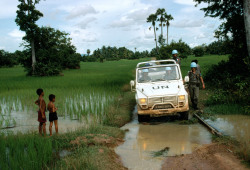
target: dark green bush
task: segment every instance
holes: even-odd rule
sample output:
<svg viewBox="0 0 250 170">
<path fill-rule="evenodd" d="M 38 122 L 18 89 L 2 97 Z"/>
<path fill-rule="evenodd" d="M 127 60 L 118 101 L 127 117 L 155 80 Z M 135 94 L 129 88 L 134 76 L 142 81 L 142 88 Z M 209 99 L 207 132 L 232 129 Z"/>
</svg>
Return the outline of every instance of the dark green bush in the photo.
<svg viewBox="0 0 250 170">
<path fill-rule="evenodd" d="M 201 57 L 205 54 L 205 50 L 203 46 L 197 46 L 193 48 L 193 53 L 195 56 L 196 57 Z"/>
<path fill-rule="evenodd" d="M 191 49 L 188 44 L 187 44 L 181 40 L 177 41 L 179 42 L 172 41 L 169 45 L 163 46 L 162 45 L 160 49 L 159 50 L 159 55 L 157 55 L 157 59 L 167 59 L 172 58 L 172 52 L 174 49 L 178 51 L 178 55 L 182 58 L 187 58 L 187 56 L 191 54 Z"/>
<path fill-rule="evenodd" d="M 16 53 L 10 53 L 3 50 L 0 50 L 0 67 L 13 67 L 13 66 L 18 64 L 18 55 L 17 57 Z"/>
</svg>

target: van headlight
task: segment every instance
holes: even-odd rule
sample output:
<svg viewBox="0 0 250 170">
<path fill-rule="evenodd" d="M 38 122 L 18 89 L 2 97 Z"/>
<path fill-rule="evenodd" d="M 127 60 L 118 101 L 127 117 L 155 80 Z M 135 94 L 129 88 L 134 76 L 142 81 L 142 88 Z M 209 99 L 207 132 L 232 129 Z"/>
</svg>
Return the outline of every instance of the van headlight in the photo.
<svg viewBox="0 0 250 170">
<path fill-rule="evenodd" d="M 178 96 L 179 101 L 178 99 L 179 103 L 178 101 L 179 107 L 183 107 L 185 104 L 185 95 L 182 95 Z"/>
<path fill-rule="evenodd" d="M 145 98 L 141 98 L 140 100 L 139 98 L 139 102 L 142 106 L 143 105 L 147 104 L 147 99 Z"/>
<path fill-rule="evenodd" d="M 181 101 L 185 100 L 185 95 L 180 95 L 179 98 L 179 102 L 181 99 Z"/>
</svg>

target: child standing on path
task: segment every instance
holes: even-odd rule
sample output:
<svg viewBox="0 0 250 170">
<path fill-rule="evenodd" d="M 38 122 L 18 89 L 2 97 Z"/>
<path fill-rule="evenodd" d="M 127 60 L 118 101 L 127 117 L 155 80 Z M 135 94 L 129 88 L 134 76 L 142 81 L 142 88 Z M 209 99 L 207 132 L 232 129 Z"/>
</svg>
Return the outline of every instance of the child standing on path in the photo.
<svg viewBox="0 0 250 170">
<path fill-rule="evenodd" d="M 46 117 L 45 112 L 46 108 L 46 104 L 43 98 L 44 94 L 43 89 L 40 88 L 39 90 L 38 88 L 36 92 L 39 97 L 37 101 L 34 103 L 37 104 L 39 107 L 38 114 L 39 130 L 39 134 L 42 135 L 42 130 L 45 137 L 46 135 Z"/>
<path fill-rule="evenodd" d="M 53 123 L 54 121 L 55 129 L 56 133 L 58 134 L 58 119 L 56 111 L 57 111 L 57 107 L 56 109 L 54 104 L 55 100 L 55 95 L 51 94 L 50 93 L 49 98 L 50 102 L 48 103 L 48 107 L 47 107 L 49 111 L 49 115 L 50 127 L 49 125 L 50 136 L 52 136 L 52 129 Z"/>
</svg>

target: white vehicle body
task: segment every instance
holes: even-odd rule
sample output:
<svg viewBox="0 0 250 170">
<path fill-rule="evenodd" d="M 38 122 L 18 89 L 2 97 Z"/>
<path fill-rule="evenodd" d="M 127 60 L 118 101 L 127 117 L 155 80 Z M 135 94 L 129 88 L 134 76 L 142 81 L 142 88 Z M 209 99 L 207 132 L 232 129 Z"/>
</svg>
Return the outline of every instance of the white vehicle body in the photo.
<svg viewBox="0 0 250 170">
<path fill-rule="evenodd" d="M 188 94 L 184 88 L 183 81 L 179 64 L 176 63 L 175 60 L 157 60 L 155 61 L 151 61 L 139 63 L 137 64 L 136 73 L 136 80 L 130 82 L 131 88 L 136 87 L 132 90 L 136 92 L 135 97 L 137 102 L 138 116 L 143 115 L 149 115 L 152 117 L 162 116 L 166 115 L 185 114 L 188 116 L 189 107 L 188 102 Z"/>
</svg>

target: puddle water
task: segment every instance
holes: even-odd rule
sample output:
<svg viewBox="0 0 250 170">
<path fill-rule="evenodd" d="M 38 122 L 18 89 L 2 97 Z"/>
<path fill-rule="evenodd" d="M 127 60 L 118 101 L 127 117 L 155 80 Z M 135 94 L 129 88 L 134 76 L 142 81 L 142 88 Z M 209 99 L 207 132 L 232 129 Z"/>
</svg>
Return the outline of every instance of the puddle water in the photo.
<svg viewBox="0 0 250 170">
<path fill-rule="evenodd" d="M 129 169 L 138 170 L 144 170 L 148 169 L 150 170 L 161 169 L 161 165 L 165 157 L 154 157 L 153 154 L 154 152 L 159 151 L 169 146 L 169 150 L 166 156 L 172 156 L 184 154 L 189 154 L 197 148 L 204 144 L 208 144 L 211 143 L 211 135 L 209 131 L 200 124 L 188 125 L 180 125 L 172 123 L 164 123 L 156 125 L 148 125 L 138 124 L 138 120 L 134 120 L 134 121 L 122 127 L 122 129 L 129 129 L 125 136 L 125 141 L 123 145 L 118 146 L 115 150 L 117 154 L 121 156 L 122 161 L 125 167 Z"/>
<path fill-rule="evenodd" d="M 39 123 L 37 120 L 37 112 L 31 111 L 27 111 L 25 112 L 12 112 L 11 114 L 11 118 L 15 119 L 15 127 L 11 128 L 4 129 L 0 129 L 0 132 L 7 133 L 9 133 L 10 132 L 15 134 L 19 132 L 23 133 L 34 132 L 38 132 L 38 127 Z M 59 133 L 64 133 L 74 131 L 81 127 L 86 127 L 86 124 L 77 120 L 71 120 L 70 118 L 58 117 L 58 123 Z M 46 116 L 47 120 L 46 125 L 46 133 L 49 134 L 49 117 L 48 112 L 46 112 Z M 54 135 L 55 133 L 55 127 L 53 123 L 52 132 Z"/>
<path fill-rule="evenodd" d="M 250 116 L 244 115 L 218 115 L 216 120 L 215 121 L 207 120 L 206 121 L 213 126 L 221 131 L 222 131 L 223 134 L 232 136 L 233 137 L 237 138 L 237 140 L 244 142 L 250 143 L 250 132 L 249 134 L 250 126 Z"/>
</svg>

